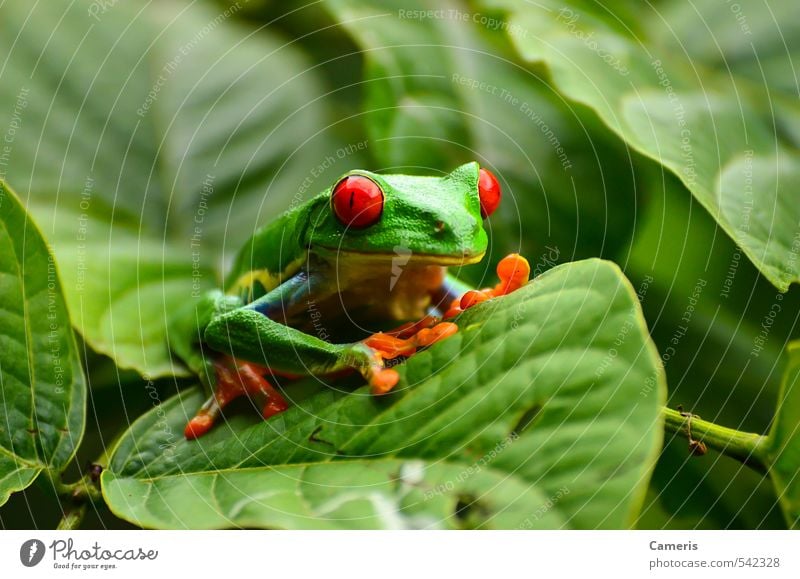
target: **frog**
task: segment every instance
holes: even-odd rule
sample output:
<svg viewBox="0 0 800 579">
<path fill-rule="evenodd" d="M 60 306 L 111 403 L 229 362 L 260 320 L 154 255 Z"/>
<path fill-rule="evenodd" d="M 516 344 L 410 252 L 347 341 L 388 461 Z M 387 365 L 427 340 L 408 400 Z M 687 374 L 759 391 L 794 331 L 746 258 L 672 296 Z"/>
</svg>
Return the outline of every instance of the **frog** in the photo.
<svg viewBox="0 0 800 579">
<path fill-rule="evenodd" d="M 513 252 L 497 264 L 498 284 L 478 290 L 458 278 L 453 269 L 480 262 L 487 253 L 488 237 L 485 223 L 499 206 L 502 194 L 497 176 L 473 160 L 439 176 L 388 174 L 356 169 L 346 172 L 320 193 L 290 208 L 254 233 L 237 254 L 221 288 L 209 291 L 177 312 L 168 325 L 169 348 L 200 380 L 209 396 L 185 426 L 184 437 L 190 441 L 209 433 L 228 404 L 243 395 L 255 402 L 266 420 L 290 407 L 275 382 L 312 376 L 322 380 L 353 372 L 360 374 L 377 397 L 391 393 L 399 381 L 398 364 L 458 332 L 457 317 L 468 308 L 515 291 L 526 284 L 531 270 L 526 259 Z"/>
</svg>

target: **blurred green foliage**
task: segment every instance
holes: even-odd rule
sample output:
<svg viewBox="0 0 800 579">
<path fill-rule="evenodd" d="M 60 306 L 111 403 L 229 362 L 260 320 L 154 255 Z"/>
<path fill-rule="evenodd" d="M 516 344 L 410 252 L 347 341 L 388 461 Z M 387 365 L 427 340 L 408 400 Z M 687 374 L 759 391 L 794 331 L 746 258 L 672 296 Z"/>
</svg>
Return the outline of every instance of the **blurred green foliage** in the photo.
<svg viewBox="0 0 800 579">
<path fill-rule="evenodd" d="M 13 146 L 0 176 L 16 188 L 59 260 L 66 300 L 81 336 L 90 396 L 86 437 L 68 479 L 108 447 L 118 431 L 154 405 L 189 383 L 160 340 L 164 312 L 180 302 L 192 282 L 194 220 L 202 210 L 202 287 L 214 286 L 239 246 L 251 232 L 298 198 L 305 200 L 351 168 L 434 174 L 475 159 L 499 175 L 506 197 L 491 221 L 491 257 L 462 274 L 476 285 L 492 279 L 494 262 L 513 250 L 527 255 L 538 274 L 555 264 L 600 256 L 617 262 L 637 290 L 650 332 L 665 365 L 671 407 L 681 405 L 716 423 L 765 434 L 773 421 L 790 340 L 796 339 L 800 292 L 787 284 L 797 279 L 798 260 L 792 261 L 798 217 L 800 118 L 797 80 L 790 67 L 800 39 L 790 0 L 771 2 L 771 12 L 744 0 L 736 13 L 711 1 L 695 2 L 696 11 L 679 0 L 611 8 L 592 2 L 542 2 L 540 8 L 504 1 L 430 3 L 329 0 L 302 6 L 266 0 L 201 2 L 184 15 L 181 1 L 145 7 L 145 3 L 120 3 L 93 14 L 90 2 L 53 2 L 37 9 L 20 0 L 0 6 L 0 53 L 10 55 L 0 72 L 0 129 L 15 126 Z M 684 439 L 667 438 L 637 524 L 644 528 L 782 528 L 786 526 L 772 482 L 723 455 L 689 456 Z M 0 527 L 54 526 L 53 492 L 41 478 L 38 485 L 15 495 L 0 511 Z M 681 163 L 681 136 L 667 78 L 694 134 L 694 179 Z M 126 526 L 101 508 L 85 525 Z M 601 58 L 598 48 L 616 56 L 627 75 L 616 74 Z M 213 175 L 213 196 L 203 194 L 207 175 Z M 136 370 L 154 378 L 147 390 Z M 746 196 L 748 166 L 754 189 Z"/>
</svg>

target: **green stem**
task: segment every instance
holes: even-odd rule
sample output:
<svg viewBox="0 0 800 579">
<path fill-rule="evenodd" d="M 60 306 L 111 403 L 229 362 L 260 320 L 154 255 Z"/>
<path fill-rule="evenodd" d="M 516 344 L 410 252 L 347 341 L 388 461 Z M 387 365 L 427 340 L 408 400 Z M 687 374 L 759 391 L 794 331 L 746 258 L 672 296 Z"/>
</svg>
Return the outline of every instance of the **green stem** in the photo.
<svg viewBox="0 0 800 579">
<path fill-rule="evenodd" d="M 56 493 L 63 498 L 68 498 L 75 502 L 93 502 L 101 499 L 101 493 L 96 484 L 91 479 L 89 474 L 85 475 L 80 479 L 72 483 L 65 483 L 61 481 L 61 473 L 58 471 L 47 471 L 52 485 Z"/>
<path fill-rule="evenodd" d="M 766 454 L 766 437 L 762 435 L 740 431 L 715 424 L 701 419 L 689 413 L 664 408 L 665 430 L 686 437 L 692 446 L 693 441 L 701 443 L 728 456 L 738 460 L 744 464 L 760 472 L 766 472 L 768 465 Z"/>
<path fill-rule="evenodd" d="M 65 509 L 61 520 L 58 525 L 58 530 L 74 530 L 79 528 L 87 509 L 88 504 L 102 500 L 102 494 L 92 476 L 88 473 L 74 483 L 65 483 L 61 481 L 61 473 L 57 471 L 47 471 L 51 483 L 56 492 L 62 499 L 65 505 Z"/>
<path fill-rule="evenodd" d="M 87 509 L 87 504 L 85 502 L 79 505 L 73 506 L 64 512 L 62 518 L 57 527 L 57 530 L 76 530 L 79 528 Z"/>
</svg>

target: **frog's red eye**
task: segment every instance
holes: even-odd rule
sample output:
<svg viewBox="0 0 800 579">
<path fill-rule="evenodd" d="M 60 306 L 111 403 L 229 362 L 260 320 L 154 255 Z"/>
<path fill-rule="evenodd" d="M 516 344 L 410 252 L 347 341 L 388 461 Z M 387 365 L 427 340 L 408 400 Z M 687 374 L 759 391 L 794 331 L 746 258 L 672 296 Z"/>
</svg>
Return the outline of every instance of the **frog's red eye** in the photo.
<svg viewBox="0 0 800 579">
<path fill-rule="evenodd" d="M 488 170 L 481 168 L 479 172 L 478 188 L 479 192 L 481 211 L 482 218 L 488 218 L 496 209 L 499 205 L 501 198 L 501 189 L 499 183 L 494 175 Z"/>
<path fill-rule="evenodd" d="M 334 187 L 331 198 L 332 205 L 336 216 L 343 225 L 353 228 L 365 228 L 375 223 L 380 219 L 383 209 L 384 197 L 381 188 L 373 181 L 365 176 L 353 175 L 344 178 Z"/>
</svg>

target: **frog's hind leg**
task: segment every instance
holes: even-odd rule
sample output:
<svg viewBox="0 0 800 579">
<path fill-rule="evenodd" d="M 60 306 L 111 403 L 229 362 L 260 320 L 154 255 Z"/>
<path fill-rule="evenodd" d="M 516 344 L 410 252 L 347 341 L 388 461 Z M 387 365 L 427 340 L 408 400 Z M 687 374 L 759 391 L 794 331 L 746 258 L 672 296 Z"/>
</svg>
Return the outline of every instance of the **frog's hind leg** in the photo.
<svg viewBox="0 0 800 579">
<path fill-rule="evenodd" d="M 264 376 L 268 371 L 265 367 L 253 363 L 241 361 L 229 356 L 217 356 L 212 363 L 216 379 L 216 386 L 213 394 L 203 405 L 198 412 L 189 422 L 184 431 L 185 438 L 190 440 L 198 438 L 210 430 L 223 409 L 232 401 L 244 395 L 250 395 L 262 403 L 262 416 L 268 418 L 287 409 L 288 404 L 278 391 L 270 384 Z"/>
<path fill-rule="evenodd" d="M 218 290 L 212 290 L 203 295 L 199 300 L 188 303 L 173 316 L 167 329 L 168 348 L 188 367 L 193 374 L 198 376 L 201 382 L 208 391 L 212 391 L 215 386 L 215 368 L 214 361 L 219 355 L 211 350 L 203 343 L 203 331 L 213 318 L 242 306 L 244 302 L 238 297 L 227 295 Z"/>
</svg>

